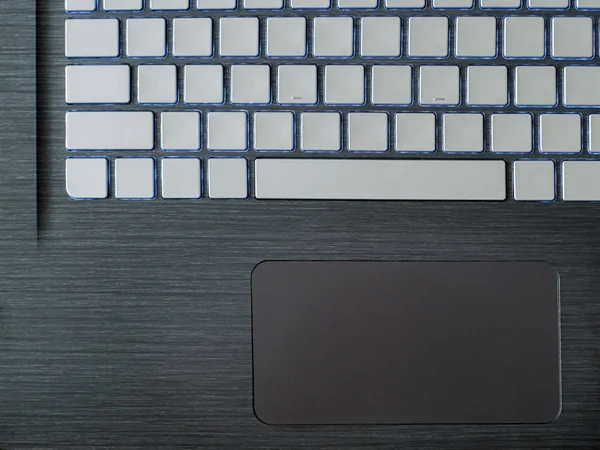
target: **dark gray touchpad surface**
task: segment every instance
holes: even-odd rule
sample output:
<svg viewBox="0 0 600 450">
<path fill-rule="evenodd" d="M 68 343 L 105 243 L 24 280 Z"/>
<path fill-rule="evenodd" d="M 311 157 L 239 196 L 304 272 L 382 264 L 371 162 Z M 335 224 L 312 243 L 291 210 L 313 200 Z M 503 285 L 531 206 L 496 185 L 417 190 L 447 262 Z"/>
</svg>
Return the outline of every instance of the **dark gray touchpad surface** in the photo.
<svg viewBox="0 0 600 450">
<path fill-rule="evenodd" d="M 257 417 L 268 424 L 391 424 L 414 423 L 545 423 L 553 420 L 560 412 L 560 366 L 558 276 L 553 267 L 543 263 L 461 263 L 445 262 L 423 263 L 391 262 L 263 262 L 256 267 L 252 276 L 254 406 Z"/>
</svg>

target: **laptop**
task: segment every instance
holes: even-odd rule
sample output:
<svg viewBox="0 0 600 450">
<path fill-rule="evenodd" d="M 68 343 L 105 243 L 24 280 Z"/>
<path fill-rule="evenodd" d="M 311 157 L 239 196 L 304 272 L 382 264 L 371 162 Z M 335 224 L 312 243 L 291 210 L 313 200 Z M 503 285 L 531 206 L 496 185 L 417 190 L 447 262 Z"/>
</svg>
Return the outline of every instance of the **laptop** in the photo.
<svg viewBox="0 0 600 450">
<path fill-rule="evenodd" d="M 600 216 L 600 101 L 597 0 L 58 0 L 0 3 L 1 113 L 4 173 L 0 198 L 3 258 L 0 300 L 0 448 L 596 448 L 600 440 L 598 357 L 598 220 Z"/>
</svg>

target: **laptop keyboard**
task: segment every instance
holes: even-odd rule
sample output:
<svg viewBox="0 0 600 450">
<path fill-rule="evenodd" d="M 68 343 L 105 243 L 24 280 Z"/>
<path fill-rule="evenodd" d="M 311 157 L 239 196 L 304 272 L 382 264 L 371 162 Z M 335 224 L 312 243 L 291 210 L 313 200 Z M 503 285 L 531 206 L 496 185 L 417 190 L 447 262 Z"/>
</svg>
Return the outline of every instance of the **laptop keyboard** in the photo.
<svg viewBox="0 0 600 450">
<path fill-rule="evenodd" d="M 331 200 L 600 201 L 600 66 L 598 62 L 598 0 L 426 0 L 65 0 L 66 191 L 72 199 L 290 199 Z"/>
</svg>

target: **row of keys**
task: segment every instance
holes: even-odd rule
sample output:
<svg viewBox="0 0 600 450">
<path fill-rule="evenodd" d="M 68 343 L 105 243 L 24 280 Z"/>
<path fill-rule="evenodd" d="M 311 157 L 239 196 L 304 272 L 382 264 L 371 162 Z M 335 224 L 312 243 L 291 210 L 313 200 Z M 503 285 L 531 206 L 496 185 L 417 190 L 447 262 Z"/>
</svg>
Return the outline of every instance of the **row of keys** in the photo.
<svg viewBox="0 0 600 450">
<path fill-rule="evenodd" d="M 250 126 L 248 113 L 241 111 L 208 112 L 206 116 L 207 150 L 212 151 L 248 151 L 285 153 L 295 151 L 298 139 L 300 150 L 310 152 L 338 152 L 345 148 L 348 152 L 387 152 L 392 148 L 398 152 L 436 152 L 438 129 L 441 137 L 441 150 L 450 153 L 482 153 L 489 141 L 489 150 L 496 153 L 530 153 L 534 151 L 534 131 L 537 126 L 537 150 L 541 153 L 557 153 L 574 154 L 582 152 L 584 131 L 581 114 L 549 113 L 539 115 L 538 121 L 529 113 L 492 114 L 488 119 L 481 113 L 445 113 L 438 117 L 433 113 L 396 113 L 392 120 L 386 112 L 352 112 L 346 115 L 335 112 L 304 112 L 298 117 L 291 111 L 255 112 Z M 154 120 L 151 112 L 68 112 L 66 120 L 66 146 L 68 150 L 141 150 L 150 151 L 154 149 Z M 165 151 L 200 151 L 202 146 L 201 113 L 194 111 L 181 112 L 164 112 L 161 116 L 161 148 Z M 600 154 L 600 114 L 591 114 L 587 120 L 588 151 L 593 154 Z M 486 121 L 489 120 L 489 136 L 485 135 Z"/>
<path fill-rule="evenodd" d="M 373 65 L 370 72 L 370 96 L 368 95 L 367 68 L 361 65 L 326 65 L 320 73 L 317 65 L 283 65 L 273 68 L 269 65 L 253 64 L 231 65 L 228 73 L 223 65 L 190 65 L 184 67 L 183 102 L 192 105 L 216 105 L 226 103 L 234 105 L 268 105 L 275 101 L 280 105 L 349 105 L 360 106 L 369 102 L 373 105 L 410 105 L 416 102 L 423 106 L 457 106 L 463 103 L 469 106 L 500 107 L 510 105 L 509 88 L 514 94 L 514 105 L 521 107 L 550 107 L 558 104 L 558 84 L 562 87 L 562 104 L 567 107 L 583 106 L 600 108 L 600 66 L 568 66 L 563 69 L 561 84 L 555 66 L 517 66 L 512 77 L 508 66 L 469 66 L 464 69 L 466 81 L 463 86 L 460 66 L 448 65 L 426 65 L 415 68 L 410 65 Z M 66 102 L 70 104 L 127 104 L 131 102 L 131 68 L 127 65 L 73 65 L 66 67 Z M 157 65 L 145 64 L 137 67 L 137 103 L 142 104 L 176 104 L 180 102 L 177 65 Z M 418 92 L 413 96 L 414 76 L 418 77 Z"/>
<path fill-rule="evenodd" d="M 308 40 L 307 19 L 303 17 L 272 17 L 264 20 L 266 41 L 264 45 L 265 56 L 273 58 L 300 58 L 310 56 L 321 58 L 352 58 L 355 54 L 355 39 L 358 39 L 358 54 L 365 58 L 398 58 L 402 53 L 402 22 L 400 17 L 364 17 L 360 19 L 341 16 L 324 16 L 313 18 L 312 38 Z M 548 52 L 553 59 L 591 59 L 594 55 L 594 25 L 591 17 L 553 17 L 550 21 L 550 48 L 546 50 L 546 18 L 532 16 L 504 17 L 502 31 L 502 57 L 512 59 L 542 59 Z M 262 21 L 257 17 L 225 17 L 218 20 L 218 43 L 213 42 L 213 20 L 209 18 L 173 18 L 172 54 L 176 57 L 210 57 L 217 53 L 222 57 L 257 57 L 261 55 L 260 27 Z M 71 58 L 92 57 L 114 58 L 121 55 L 119 19 L 68 19 L 66 23 L 66 56 Z M 409 17 L 405 22 L 408 32 L 405 52 L 409 58 L 446 58 L 450 56 L 450 18 L 443 16 Z M 454 55 L 459 58 L 496 58 L 498 51 L 498 30 L 496 17 L 476 16 L 462 16 L 455 19 L 455 44 Z M 131 58 L 165 58 L 169 52 L 167 44 L 167 20 L 163 18 L 135 18 L 126 20 L 126 33 L 125 54 Z"/>
<path fill-rule="evenodd" d="M 109 197 L 109 159 L 104 157 L 90 158 L 73 157 L 66 160 L 66 192 L 74 199 L 103 199 Z M 156 178 L 155 159 L 151 157 L 127 158 L 115 158 L 114 175 L 115 189 L 114 194 L 117 199 L 140 200 L 150 200 L 156 198 Z M 202 195 L 202 159 L 193 157 L 168 157 L 161 160 L 162 197 L 168 199 L 200 199 Z M 210 158 L 208 162 L 208 175 L 209 197 L 215 199 L 242 199 L 248 197 L 248 161 L 244 158 Z"/>
<path fill-rule="evenodd" d="M 294 9 L 315 10 L 329 9 L 335 5 L 340 9 L 376 9 L 381 5 L 389 9 L 424 8 L 426 4 L 426 0 L 381 0 L 347 0 L 290 0 L 290 7 Z M 284 8 L 284 0 L 230 0 L 197 0 L 191 2 L 200 10 L 233 10 L 238 7 L 248 10 L 280 10 Z M 142 11 L 144 7 L 144 0 L 103 0 L 103 7 L 104 11 Z M 190 9 L 190 0 L 149 0 L 149 9 L 159 11 L 184 11 Z M 98 9 L 98 0 L 65 0 L 65 9 L 69 12 L 91 12 Z M 570 0 L 527 0 L 527 6 L 532 9 L 568 9 Z M 474 8 L 474 0 L 432 0 L 432 7 L 436 9 L 457 8 Z M 521 0 L 480 0 L 479 7 L 484 8 L 517 9 L 521 7 Z M 581 9 L 600 9 L 600 0 L 575 0 L 575 7 Z"/>
<path fill-rule="evenodd" d="M 356 160 L 306 159 L 256 159 L 255 164 L 255 197 L 259 199 L 323 199 L 414 200 L 506 200 L 505 161 L 431 160 Z M 66 160 L 66 191 L 71 198 L 81 200 L 109 198 L 110 163 L 108 158 L 73 157 Z M 116 158 L 114 162 L 114 195 L 116 199 L 149 200 L 156 198 L 157 177 L 154 157 Z M 516 160 L 513 165 L 513 198 L 518 201 L 552 201 L 556 199 L 556 173 L 554 160 Z M 167 199 L 201 199 L 203 195 L 203 174 L 202 159 L 193 157 L 170 157 L 161 159 L 161 197 Z M 207 161 L 208 197 L 215 199 L 244 199 L 249 197 L 249 178 L 248 161 L 244 158 L 212 158 Z M 579 161 L 562 161 L 562 199 L 570 201 L 600 201 L 600 161 Z"/>
</svg>

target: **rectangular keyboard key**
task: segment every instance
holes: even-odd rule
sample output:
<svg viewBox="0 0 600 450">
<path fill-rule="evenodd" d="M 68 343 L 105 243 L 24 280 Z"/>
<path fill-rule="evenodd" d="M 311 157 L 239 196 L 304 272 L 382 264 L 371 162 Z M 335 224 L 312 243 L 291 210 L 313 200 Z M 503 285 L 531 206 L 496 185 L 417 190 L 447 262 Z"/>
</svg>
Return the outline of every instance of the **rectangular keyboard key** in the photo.
<svg viewBox="0 0 600 450">
<path fill-rule="evenodd" d="M 291 9 L 329 9 L 331 6 L 331 0 L 291 0 Z"/>
<path fill-rule="evenodd" d="M 345 159 L 256 159 L 255 164 L 255 194 L 257 199 L 302 199 L 325 200 L 473 200 L 500 201 L 506 199 L 506 166 L 504 161 L 488 160 L 371 160 Z"/>
<path fill-rule="evenodd" d="M 421 9 L 425 7 L 425 0 L 385 0 L 385 4 L 386 8 L 391 9 Z"/>
<path fill-rule="evenodd" d="M 190 0 L 150 0 L 150 9 L 158 11 L 184 11 L 190 9 Z"/>
<path fill-rule="evenodd" d="M 130 102 L 131 98 L 130 86 L 131 82 L 130 67 L 127 65 L 75 65 L 66 67 L 65 79 L 66 93 L 66 103 L 71 104 L 125 104 Z"/>
<path fill-rule="evenodd" d="M 480 7 L 483 9 L 519 9 L 521 6 L 521 0 L 480 0 Z"/>
<path fill-rule="evenodd" d="M 197 0 L 197 9 L 202 10 L 234 10 L 237 5 L 236 0 Z"/>
<path fill-rule="evenodd" d="M 65 10 L 68 12 L 79 12 L 77 13 L 86 12 L 91 12 L 97 10 L 97 0 L 65 0 Z"/>
<path fill-rule="evenodd" d="M 105 111 L 90 112 L 84 111 L 71 111 L 66 113 L 66 149 L 74 150 L 154 150 L 154 117 L 152 112 L 142 111 L 129 112 Z"/>
<path fill-rule="evenodd" d="M 600 161 L 564 161 L 562 165 L 562 196 L 565 201 L 600 201 Z"/>
<path fill-rule="evenodd" d="M 254 9 L 264 9 L 279 10 L 283 8 L 284 4 L 284 0 L 244 0 L 244 8 L 249 10 Z"/>
<path fill-rule="evenodd" d="M 600 153 L 600 114 L 590 114 L 588 121 L 588 151 L 591 153 Z"/>
<path fill-rule="evenodd" d="M 341 9 L 372 9 L 377 8 L 379 0 L 338 0 L 338 7 Z"/>
<path fill-rule="evenodd" d="M 144 5 L 143 0 L 104 0 L 104 11 L 139 11 L 143 9 Z"/>
<path fill-rule="evenodd" d="M 600 10 L 600 0 L 576 0 L 576 6 L 578 9 L 593 10 Z"/>
<path fill-rule="evenodd" d="M 569 0 L 528 0 L 528 7 L 531 9 L 567 9 L 569 6 Z"/>
<path fill-rule="evenodd" d="M 70 58 L 101 57 L 118 57 L 120 53 L 119 21 L 116 19 L 69 19 L 65 21 L 65 55 Z"/>
</svg>

